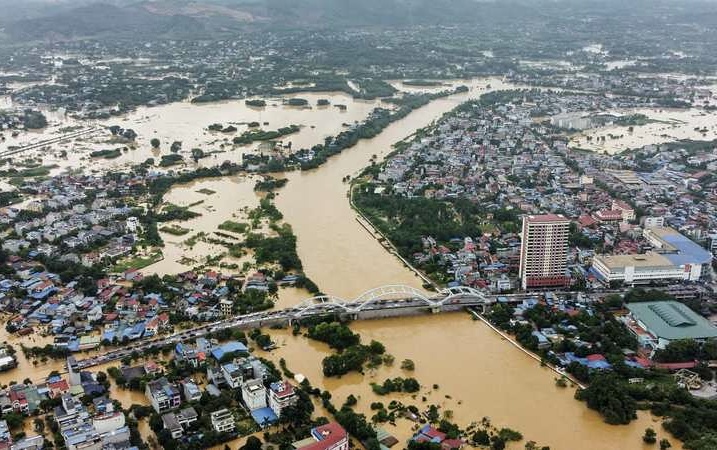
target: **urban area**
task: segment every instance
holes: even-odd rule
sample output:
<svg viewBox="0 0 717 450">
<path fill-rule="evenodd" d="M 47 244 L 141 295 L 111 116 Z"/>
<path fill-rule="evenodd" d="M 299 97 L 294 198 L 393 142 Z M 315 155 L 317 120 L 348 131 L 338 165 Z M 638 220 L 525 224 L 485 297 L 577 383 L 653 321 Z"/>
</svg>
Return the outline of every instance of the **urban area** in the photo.
<svg viewBox="0 0 717 450">
<path fill-rule="evenodd" d="M 0 450 L 242 449 L 253 450 L 653 449 L 715 450 L 717 443 L 717 10 L 710 0 L 616 2 L 525 1 L 479 2 L 374 1 L 337 8 L 337 0 L 248 2 L 33 0 L 0 20 L 0 331 Z"/>
</svg>

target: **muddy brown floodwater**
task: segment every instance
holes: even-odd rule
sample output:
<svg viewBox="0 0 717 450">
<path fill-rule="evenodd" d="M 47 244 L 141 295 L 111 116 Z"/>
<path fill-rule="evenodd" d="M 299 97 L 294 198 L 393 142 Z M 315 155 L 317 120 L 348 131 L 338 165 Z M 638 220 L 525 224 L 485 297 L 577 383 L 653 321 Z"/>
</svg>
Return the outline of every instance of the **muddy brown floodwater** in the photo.
<svg viewBox="0 0 717 450">
<path fill-rule="evenodd" d="M 643 446 L 641 437 L 646 427 L 654 427 L 660 437 L 667 437 L 673 444 L 673 448 L 682 448 L 661 429 L 659 419 L 639 411 L 638 420 L 627 426 L 612 426 L 604 423 L 601 416 L 573 398 L 575 388 L 559 388 L 555 386 L 555 374 L 518 350 L 481 322 L 472 320 L 466 313 L 447 314 L 354 322 L 350 327 L 362 336 L 363 343 L 374 339 L 383 343 L 396 360 L 393 366 L 368 371 L 365 375 L 354 373 L 338 378 L 324 378 L 321 372 L 321 360 L 331 352 L 328 346 L 302 337 L 294 337 L 289 330 L 271 331 L 280 346 L 273 354 L 274 359 L 284 358 L 290 370 L 306 375 L 315 387 L 331 392 L 333 405 L 340 407 L 350 393 L 360 399 L 355 409 L 371 418 L 370 403 L 378 401 L 388 404 L 393 398 L 425 410 L 431 403 L 453 412 L 453 420 L 464 427 L 487 416 L 497 428 L 508 427 L 520 431 L 526 440 L 533 440 L 554 450 L 593 450 L 646 449 L 655 447 Z M 422 387 L 418 394 L 393 394 L 381 397 L 372 392 L 370 382 L 382 383 L 386 378 L 413 376 L 420 382 Z M 395 427 L 383 425 L 403 443 L 412 433 L 412 423 L 401 418 Z M 413 360 L 417 368 L 412 372 L 401 371 L 400 362 L 405 359 Z M 524 440 L 512 448 L 524 448 Z"/>
<path fill-rule="evenodd" d="M 422 281 L 404 267 L 400 261 L 391 255 L 359 224 L 347 198 L 348 184 L 341 180 L 347 175 L 354 176 L 370 164 L 369 159 L 375 154 L 379 160 L 392 151 L 392 145 L 428 125 L 459 104 L 491 90 L 511 87 L 497 78 L 488 78 L 465 81 L 471 91 L 434 101 L 389 126 L 375 138 L 360 141 L 353 147 L 331 158 L 317 170 L 287 173 L 288 183 L 278 194 L 276 204 L 283 214 L 286 221 L 291 224 L 297 237 L 298 252 L 308 276 L 326 293 L 348 299 L 353 298 L 371 288 L 387 284 L 406 284 L 421 288 Z"/>
</svg>

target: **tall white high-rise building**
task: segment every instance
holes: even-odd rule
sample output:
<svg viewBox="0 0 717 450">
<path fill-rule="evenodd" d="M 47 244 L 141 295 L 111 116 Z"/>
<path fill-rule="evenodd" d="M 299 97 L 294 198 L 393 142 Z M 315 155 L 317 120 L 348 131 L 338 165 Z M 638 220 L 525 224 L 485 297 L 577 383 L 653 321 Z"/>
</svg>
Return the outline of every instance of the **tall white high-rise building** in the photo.
<svg viewBox="0 0 717 450">
<path fill-rule="evenodd" d="M 570 221 L 562 215 L 549 214 L 547 215 L 528 215 L 523 218 L 522 243 L 520 265 L 520 271 L 521 285 L 524 290 L 534 288 L 564 287 L 569 285 L 570 279 L 566 272 L 567 268 L 569 229 Z"/>
</svg>

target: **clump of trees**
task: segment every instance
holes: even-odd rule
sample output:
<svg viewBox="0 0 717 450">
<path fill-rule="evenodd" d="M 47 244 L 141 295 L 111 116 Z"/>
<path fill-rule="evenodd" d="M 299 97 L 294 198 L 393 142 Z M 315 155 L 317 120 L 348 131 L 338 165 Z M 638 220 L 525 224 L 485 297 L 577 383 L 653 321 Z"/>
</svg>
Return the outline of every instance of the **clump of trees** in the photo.
<svg viewBox="0 0 717 450">
<path fill-rule="evenodd" d="M 360 343 L 360 335 L 354 333 L 344 324 L 337 322 L 323 322 L 309 328 L 308 333 L 309 338 L 327 343 L 332 348 L 341 351 Z"/>
<path fill-rule="evenodd" d="M 386 379 L 382 384 L 372 383 L 372 391 L 378 395 L 386 395 L 390 393 L 398 392 L 414 393 L 420 391 L 420 383 L 414 378 L 404 378 L 399 377 L 392 379 Z"/>
<path fill-rule="evenodd" d="M 321 322 L 310 327 L 308 333 L 309 338 L 325 342 L 332 348 L 337 349 L 338 353 L 325 357 L 322 362 L 324 376 L 340 376 L 353 371 L 362 372 L 364 365 L 368 363 L 372 367 L 377 367 L 383 363 L 383 356 L 386 350 L 384 345 L 377 341 L 372 341 L 367 345 L 360 344 L 360 335 L 354 333 L 344 324 L 337 322 Z"/>
<path fill-rule="evenodd" d="M 576 391 L 576 398 L 586 402 L 588 407 L 601 413 L 607 423 L 612 424 L 627 424 L 637 418 L 636 409 L 636 402 L 629 394 L 627 387 L 627 383 L 616 375 L 611 373 L 601 373 L 592 377 L 591 384 L 587 388 Z"/>
</svg>

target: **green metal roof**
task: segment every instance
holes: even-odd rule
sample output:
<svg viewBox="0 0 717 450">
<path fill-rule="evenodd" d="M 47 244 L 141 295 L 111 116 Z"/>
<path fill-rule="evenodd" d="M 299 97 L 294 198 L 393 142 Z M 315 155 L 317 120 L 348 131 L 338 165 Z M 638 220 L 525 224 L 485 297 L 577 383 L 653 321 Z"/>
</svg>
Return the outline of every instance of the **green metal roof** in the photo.
<svg viewBox="0 0 717 450">
<path fill-rule="evenodd" d="M 699 339 L 717 337 L 717 327 L 713 326 L 710 322 L 681 303 L 672 301 L 651 302 L 629 303 L 627 307 L 638 321 L 645 325 L 648 331 L 660 338 L 669 340 L 688 339 Z"/>
</svg>

